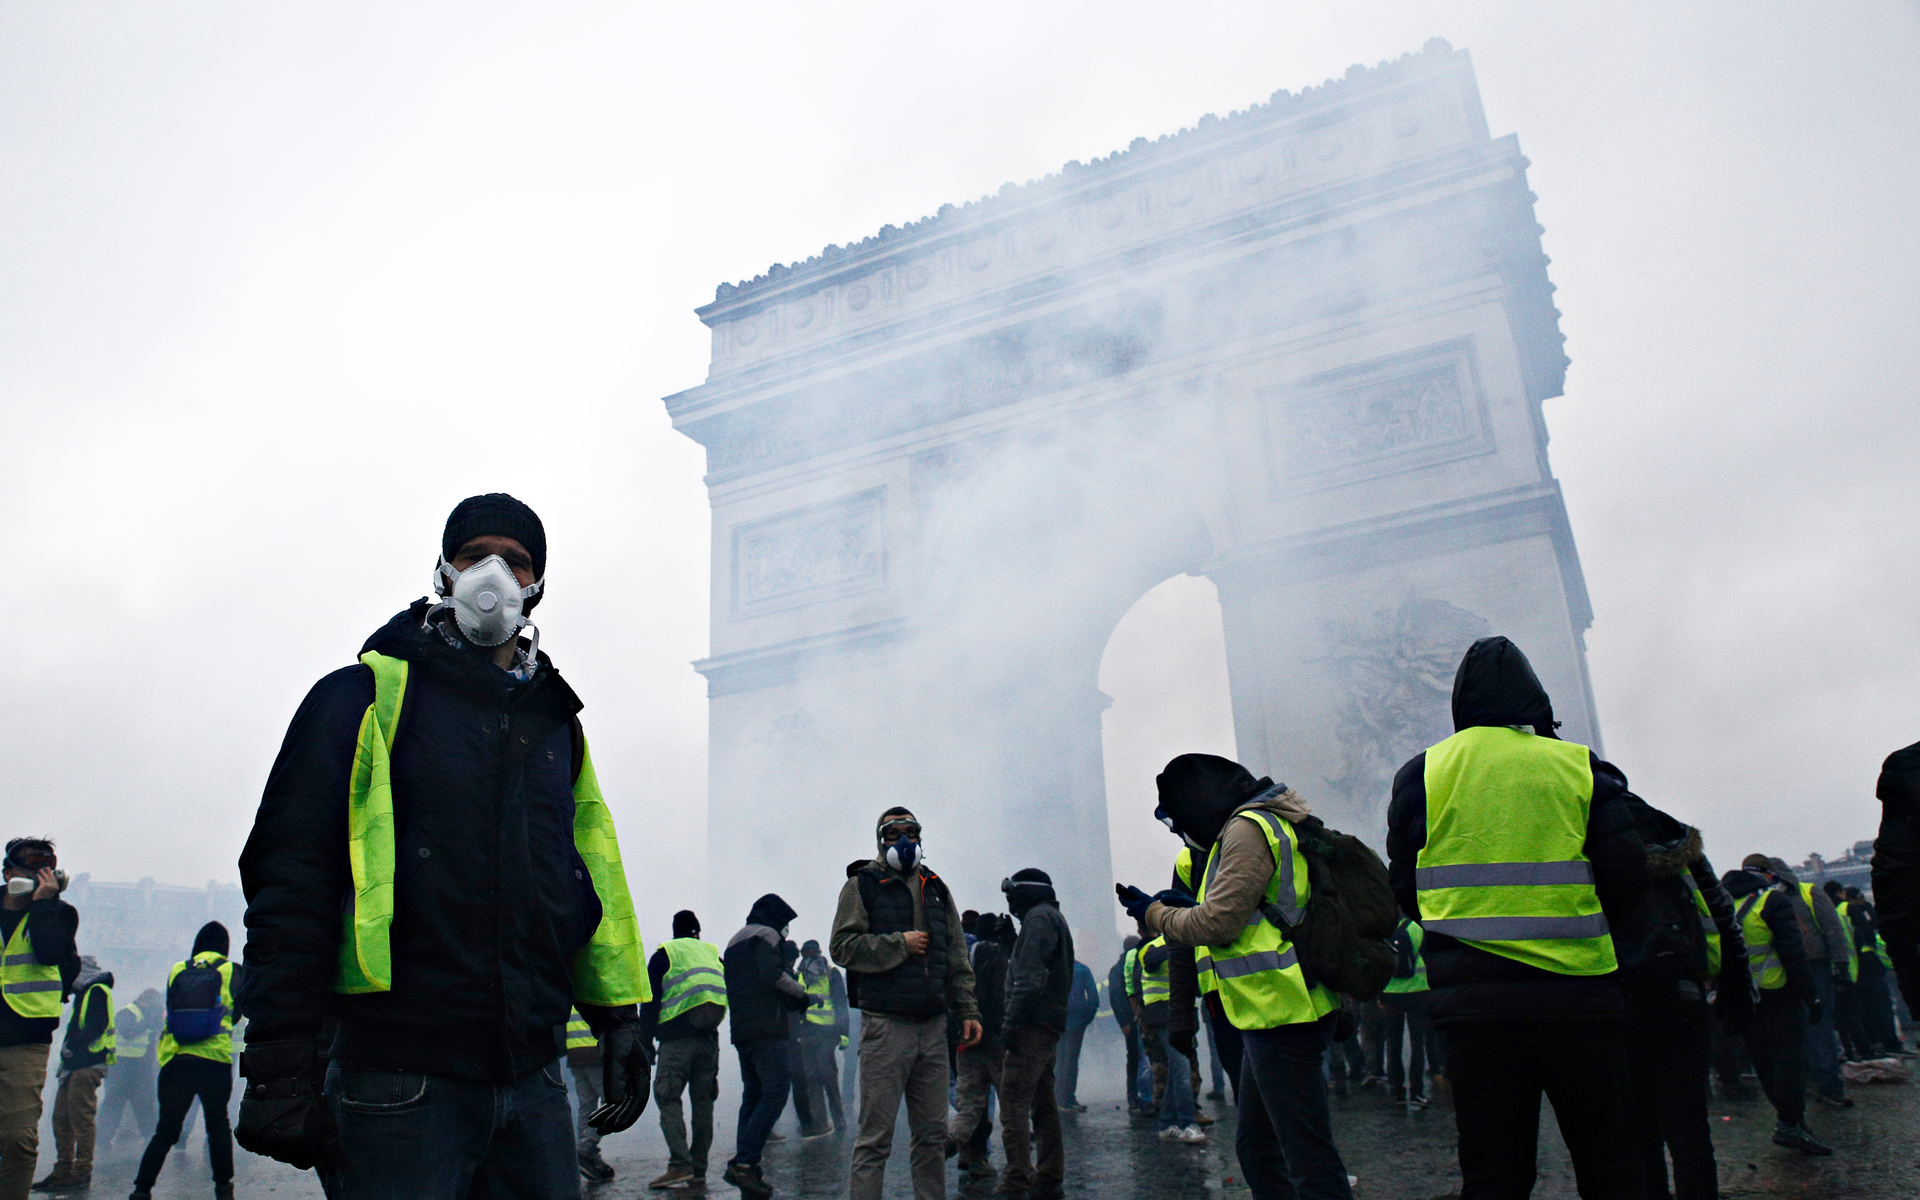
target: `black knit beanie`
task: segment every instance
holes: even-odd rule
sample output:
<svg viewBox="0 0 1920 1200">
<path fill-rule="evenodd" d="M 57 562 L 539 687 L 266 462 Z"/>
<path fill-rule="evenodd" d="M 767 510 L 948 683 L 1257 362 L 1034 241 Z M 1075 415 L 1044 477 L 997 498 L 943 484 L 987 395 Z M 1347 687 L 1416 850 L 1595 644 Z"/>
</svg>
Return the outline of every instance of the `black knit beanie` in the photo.
<svg viewBox="0 0 1920 1200">
<path fill-rule="evenodd" d="M 698 937 L 701 929 L 697 916 L 690 910 L 682 910 L 674 914 L 672 921 L 673 937 L 678 938 Z"/>
<path fill-rule="evenodd" d="M 539 517 L 524 503 L 505 493 L 491 493 L 467 498 L 460 502 L 449 516 L 442 537 L 441 554 L 450 562 L 462 546 L 476 537 L 487 536 L 507 537 L 520 542 L 531 555 L 535 579 L 544 578 L 547 549 L 543 525 Z"/>
</svg>

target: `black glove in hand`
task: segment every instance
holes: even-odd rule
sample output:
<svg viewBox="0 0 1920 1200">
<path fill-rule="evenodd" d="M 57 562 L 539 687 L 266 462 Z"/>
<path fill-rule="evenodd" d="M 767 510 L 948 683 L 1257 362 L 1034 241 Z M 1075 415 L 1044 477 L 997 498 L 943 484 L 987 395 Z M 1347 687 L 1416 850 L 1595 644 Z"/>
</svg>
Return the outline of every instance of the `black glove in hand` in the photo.
<svg viewBox="0 0 1920 1200">
<path fill-rule="evenodd" d="M 1116 884 L 1116 894 L 1129 917 L 1137 921 L 1141 919 L 1155 899 L 1135 886 Z"/>
<path fill-rule="evenodd" d="M 1156 894 L 1152 899 L 1172 908 L 1184 908 L 1195 907 L 1197 902 L 1192 895 L 1177 889 L 1166 889 Z"/>
<path fill-rule="evenodd" d="M 311 1039 L 249 1044 L 241 1055 L 241 1076 L 247 1081 L 233 1133 L 242 1148 L 303 1170 L 331 1163 L 337 1153 L 338 1136 L 331 1112 L 322 1095 L 325 1064 Z"/>
<path fill-rule="evenodd" d="M 636 1021 L 628 1021 L 617 1026 L 601 1038 L 603 1076 L 602 1083 L 603 1103 L 587 1117 L 587 1123 L 602 1135 L 620 1132 L 632 1126 L 644 1112 L 650 1095 L 652 1059 L 647 1044 L 640 1036 L 640 1024 Z"/>
<path fill-rule="evenodd" d="M 1824 1013 L 1822 1002 L 1816 997 L 1807 1001 L 1807 1021 L 1810 1026 L 1817 1026 L 1821 1024 Z"/>
<path fill-rule="evenodd" d="M 1743 1034 L 1751 1023 L 1755 1000 L 1745 958 L 1723 969 L 1713 1000 L 1713 1011 L 1728 1036 L 1737 1037 Z"/>
<path fill-rule="evenodd" d="M 1183 1029 L 1177 1032 L 1170 1032 L 1167 1039 L 1169 1045 L 1192 1062 L 1197 1061 L 1196 1044 L 1196 1031 Z"/>
</svg>

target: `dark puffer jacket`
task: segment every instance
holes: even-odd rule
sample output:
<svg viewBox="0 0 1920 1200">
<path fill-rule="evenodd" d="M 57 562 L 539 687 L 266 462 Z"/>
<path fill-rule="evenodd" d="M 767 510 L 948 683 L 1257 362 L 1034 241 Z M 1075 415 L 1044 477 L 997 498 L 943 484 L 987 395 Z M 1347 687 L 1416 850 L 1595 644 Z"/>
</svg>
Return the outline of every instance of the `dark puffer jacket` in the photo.
<svg viewBox="0 0 1920 1200">
<path fill-rule="evenodd" d="M 1075 957 L 1071 931 L 1059 910 L 1051 886 L 1025 884 L 1043 894 L 1029 906 L 1016 900 L 1015 913 L 1022 926 L 1009 960 L 1004 1030 L 1009 1031 L 1034 1025 L 1063 1033 L 1066 1029 L 1069 999 L 1072 988 Z"/>
<path fill-rule="evenodd" d="M 361 663 L 333 672 L 314 686 L 292 719 L 239 864 L 248 905 L 243 1004 L 254 1043 L 317 1036 L 327 1015 L 338 1016 L 337 1053 L 357 1063 L 485 1082 L 510 1081 L 553 1060 L 573 1003 L 570 959 L 597 928 L 602 909 L 573 842 L 573 784 L 584 748 L 575 717 L 582 704 L 543 653 L 531 679 L 521 683 L 439 623 L 423 628 L 423 600 L 370 636 L 364 648 L 409 661 L 408 685 L 391 754 L 396 848 L 391 992 L 334 996 L 343 906 L 352 892 L 345 805 L 361 720 L 375 693 L 372 671 Z M 580 1005 L 582 1015 L 600 1032 L 632 1013 Z"/>
<path fill-rule="evenodd" d="M 797 915 L 778 895 L 769 894 L 754 902 L 745 925 L 730 940 L 723 955 L 731 1043 L 736 1045 L 768 1038 L 788 1038 L 792 1014 L 803 1011 L 811 1002 L 800 983 L 787 973 L 781 932 Z"/>
<path fill-rule="evenodd" d="M 1872 864 L 1872 886 L 1881 936 L 1886 940 L 1892 968 L 1910 1011 L 1920 1012 L 1920 742 L 1894 752 L 1885 761 L 1875 790 L 1884 807 Z"/>
<path fill-rule="evenodd" d="M 1554 1022 L 1587 1019 L 1618 1019 L 1626 1015 L 1615 973 L 1596 976 L 1564 976 L 1482 950 L 1446 935 L 1428 931 L 1422 948 L 1431 986 L 1430 1009 L 1435 1025 L 1474 1021 Z M 1523 654 L 1504 637 L 1477 641 L 1464 657 L 1454 683 L 1452 710 L 1456 730 L 1482 726 L 1532 725 L 1542 736 L 1554 736 L 1551 702 Z M 1625 802 L 1626 778 L 1616 767 L 1590 755 L 1593 782 L 1583 854 L 1591 861 L 1597 898 L 1610 923 L 1624 921 L 1641 903 L 1650 883 L 1646 853 Z M 1395 776 L 1388 816 L 1389 881 L 1401 910 L 1420 921 L 1415 875 L 1418 855 L 1427 842 L 1426 752 L 1407 762 Z"/>
</svg>

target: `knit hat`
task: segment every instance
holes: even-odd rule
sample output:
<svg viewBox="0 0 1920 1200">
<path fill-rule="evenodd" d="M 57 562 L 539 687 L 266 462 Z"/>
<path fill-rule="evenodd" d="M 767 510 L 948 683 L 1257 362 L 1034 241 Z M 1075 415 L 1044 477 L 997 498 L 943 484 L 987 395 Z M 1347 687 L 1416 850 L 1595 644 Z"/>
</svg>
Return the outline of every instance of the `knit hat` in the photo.
<svg viewBox="0 0 1920 1200">
<path fill-rule="evenodd" d="M 458 504 L 448 518 L 442 537 L 441 555 L 451 563 L 461 546 L 477 537 L 492 536 L 511 538 L 525 547 L 531 557 L 536 580 L 544 578 L 547 554 L 543 523 L 530 507 L 507 493 L 490 493 L 467 498 Z"/>
<path fill-rule="evenodd" d="M 1743 869 L 1754 870 L 1772 874 L 1774 869 L 1772 862 L 1766 855 L 1756 853 L 1746 856 L 1741 863 Z"/>
<path fill-rule="evenodd" d="M 682 910 L 674 914 L 672 920 L 673 938 L 689 938 L 698 936 L 701 928 L 696 914 L 690 910 Z"/>
<path fill-rule="evenodd" d="M 217 921 L 209 921 L 199 930 L 193 945 L 192 956 L 207 951 L 211 951 L 224 957 L 230 953 L 229 933 L 225 926 Z"/>
</svg>

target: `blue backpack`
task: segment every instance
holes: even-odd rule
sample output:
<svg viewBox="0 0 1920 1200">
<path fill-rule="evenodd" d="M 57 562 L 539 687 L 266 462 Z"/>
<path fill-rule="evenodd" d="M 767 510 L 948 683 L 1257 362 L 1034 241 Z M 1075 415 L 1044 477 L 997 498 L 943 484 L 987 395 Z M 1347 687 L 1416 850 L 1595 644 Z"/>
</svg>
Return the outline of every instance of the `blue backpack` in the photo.
<svg viewBox="0 0 1920 1200">
<path fill-rule="evenodd" d="M 222 1001 L 223 981 L 219 968 L 227 959 L 220 958 L 209 964 L 190 962 L 169 982 L 166 995 L 167 1013 L 167 1029 L 178 1043 L 184 1044 L 205 1041 L 222 1033 L 225 1008 Z"/>
</svg>

